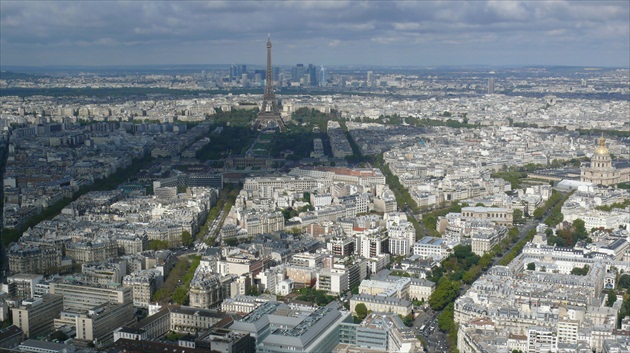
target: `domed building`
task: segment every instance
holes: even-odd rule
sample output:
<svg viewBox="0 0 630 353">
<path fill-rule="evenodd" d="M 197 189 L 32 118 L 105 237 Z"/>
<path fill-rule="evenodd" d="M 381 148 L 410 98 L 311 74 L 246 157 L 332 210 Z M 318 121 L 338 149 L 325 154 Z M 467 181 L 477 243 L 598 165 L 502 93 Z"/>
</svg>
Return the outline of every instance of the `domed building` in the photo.
<svg viewBox="0 0 630 353">
<path fill-rule="evenodd" d="M 615 185 L 629 180 L 630 172 L 629 168 L 625 168 L 619 169 L 614 166 L 609 152 L 606 146 L 604 137 L 602 136 L 599 140 L 599 146 L 597 146 L 592 157 L 591 158 L 590 165 L 582 168 L 581 171 L 581 182 L 589 182 L 598 185 L 602 185 L 606 186 Z"/>
</svg>

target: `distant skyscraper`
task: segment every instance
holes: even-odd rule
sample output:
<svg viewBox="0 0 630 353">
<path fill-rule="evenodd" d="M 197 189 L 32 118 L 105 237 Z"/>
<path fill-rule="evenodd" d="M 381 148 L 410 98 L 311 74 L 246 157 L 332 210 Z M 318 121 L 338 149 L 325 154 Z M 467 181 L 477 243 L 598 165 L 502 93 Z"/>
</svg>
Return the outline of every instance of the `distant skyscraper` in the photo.
<svg viewBox="0 0 630 353">
<path fill-rule="evenodd" d="M 230 80 L 233 80 L 241 78 L 243 74 L 247 72 L 246 65 L 236 65 L 232 64 L 230 68 Z"/>
<path fill-rule="evenodd" d="M 234 80 L 234 79 L 239 76 L 236 73 L 236 65 L 232 64 L 230 67 L 229 76 L 230 80 Z"/>
<path fill-rule="evenodd" d="M 374 86 L 374 80 L 375 82 L 374 75 L 373 71 L 368 71 L 367 74 L 367 85 L 370 87 Z"/>
<path fill-rule="evenodd" d="M 254 75 L 260 75 L 261 79 L 264 80 L 266 79 L 266 70 L 255 70 L 254 73 Z"/>
<path fill-rule="evenodd" d="M 308 82 L 310 86 L 317 86 L 318 82 L 318 71 L 315 65 L 309 64 L 308 68 L 309 82 Z"/>
<path fill-rule="evenodd" d="M 285 126 L 280 114 L 274 92 L 273 83 L 273 73 L 271 59 L 271 50 L 272 46 L 270 36 L 268 36 L 267 49 L 267 61 L 265 86 L 262 107 L 254 124 L 255 128 L 277 127 L 284 131 Z"/>
<path fill-rule="evenodd" d="M 292 76 L 291 80 L 294 82 L 300 82 L 303 77 L 304 77 L 305 73 L 305 69 L 303 64 L 297 64 L 296 66 L 292 68 Z"/>
<path fill-rule="evenodd" d="M 490 77 L 488 80 L 488 94 L 494 94 L 494 77 Z"/>
<path fill-rule="evenodd" d="M 325 86 L 326 84 L 326 69 L 322 66 L 321 65 L 320 72 L 320 77 L 319 82 L 320 86 Z"/>
<path fill-rule="evenodd" d="M 279 81 L 279 77 L 280 69 L 281 68 L 277 67 L 278 66 L 272 68 L 272 77 L 274 81 L 278 82 Z"/>
</svg>

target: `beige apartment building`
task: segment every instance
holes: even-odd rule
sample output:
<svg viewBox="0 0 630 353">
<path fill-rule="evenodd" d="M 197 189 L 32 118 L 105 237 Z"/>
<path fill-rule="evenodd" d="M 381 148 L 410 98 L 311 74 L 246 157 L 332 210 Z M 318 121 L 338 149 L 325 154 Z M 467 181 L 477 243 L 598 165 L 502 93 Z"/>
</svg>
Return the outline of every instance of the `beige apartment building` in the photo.
<svg viewBox="0 0 630 353">
<path fill-rule="evenodd" d="M 462 217 L 469 219 L 476 219 L 493 221 L 496 225 L 503 225 L 509 227 L 513 226 L 513 210 L 508 208 L 496 207 L 463 207 L 461 210 Z"/>
<path fill-rule="evenodd" d="M 76 319 L 76 339 L 88 341 L 109 342 L 113 340 L 113 331 L 117 328 L 131 323 L 135 321 L 133 303 L 131 301 L 121 304 L 104 303 L 100 305 L 80 314 Z"/>
<path fill-rule="evenodd" d="M 24 300 L 20 306 L 12 309 L 12 314 L 13 324 L 22 329 L 27 337 L 36 337 L 40 335 L 44 335 L 52 332 L 54 319 L 59 315 L 63 308 L 63 297 L 56 295 L 44 295 L 43 297 Z"/>
</svg>

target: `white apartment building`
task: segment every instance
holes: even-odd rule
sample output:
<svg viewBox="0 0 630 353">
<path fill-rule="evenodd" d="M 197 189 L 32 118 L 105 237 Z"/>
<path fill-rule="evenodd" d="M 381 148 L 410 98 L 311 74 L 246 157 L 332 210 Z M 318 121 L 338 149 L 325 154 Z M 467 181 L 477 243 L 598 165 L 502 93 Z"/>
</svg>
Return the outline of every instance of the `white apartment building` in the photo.
<svg viewBox="0 0 630 353">
<path fill-rule="evenodd" d="M 558 343 L 566 343 L 573 344 L 577 343 L 578 339 L 578 331 L 580 324 L 578 320 L 560 319 L 557 325 L 557 331 Z"/>
<path fill-rule="evenodd" d="M 413 249 L 413 253 L 425 259 L 429 258 L 438 259 L 448 256 L 449 250 L 446 244 L 442 238 L 428 237 L 425 236 L 414 244 Z"/>
<path fill-rule="evenodd" d="M 310 202 L 312 206 L 317 207 L 326 206 L 331 204 L 332 202 L 332 198 L 331 194 L 310 194 Z"/>
<path fill-rule="evenodd" d="M 406 256 L 411 253 L 411 244 L 408 237 L 391 236 L 390 234 L 389 241 L 389 248 L 390 254 L 395 255 L 401 255 Z"/>
<path fill-rule="evenodd" d="M 334 269 L 324 269 L 318 273 L 317 277 L 316 290 L 322 290 L 335 295 L 339 295 L 348 290 L 349 288 L 349 275 L 346 270 L 333 268 Z"/>
<path fill-rule="evenodd" d="M 357 236 L 356 241 L 356 250 L 357 254 L 366 258 L 376 257 L 384 253 L 388 252 L 389 241 L 387 235 L 383 233 L 373 233 L 371 234 L 361 234 Z"/>
<path fill-rule="evenodd" d="M 541 327 L 530 327 L 527 331 L 527 348 L 528 353 L 540 353 L 557 352 L 558 348 L 558 338 L 555 330 L 549 328 Z"/>
</svg>

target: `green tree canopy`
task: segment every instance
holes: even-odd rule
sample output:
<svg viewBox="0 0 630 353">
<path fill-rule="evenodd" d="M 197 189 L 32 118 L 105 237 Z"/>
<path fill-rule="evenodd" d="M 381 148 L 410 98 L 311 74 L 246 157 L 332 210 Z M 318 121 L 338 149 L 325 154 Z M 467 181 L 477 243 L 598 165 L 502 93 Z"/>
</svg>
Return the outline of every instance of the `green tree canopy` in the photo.
<svg viewBox="0 0 630 353">
<path fill-rule="evenodd" d="M 606 306 L 611 307 L 613 306 L 617 299 L 615 293 L 612 289 L 608 291 Z"/>
<path fill-rule="evenodd" d="M 451 302 L 438 316 L 438 328 L 444 332 L 449 332 L 453 328 L 454 324 L 454 303 Z"/>
<path fill-rule="evenodd" d="M 182 230 L 181 237 L 182 245 L 187 247 L 193 244 L 193 238 L 190 232 L 186 230 L 184 230 L 183 232 Z"/>
<path fill-rule="evenodd" d="M 459 293 L 459 287 L 458 283 L 449 279 L 445 276 L 443 276 L 438 283 L 435 291 L 431 295 L 429 299 L 429 304 L 433 310 L 441 310 L 445 308 L 448 304 L 454 301 L 457 297 Z"/>
<path fill-rule="evenodd" d="M 513 213 L 513 222 L 516 223 L 521 223 L 523 220 L 523 212 L 519 209 L 515 209 Z"/>
<path fill-rule="evenodd" d="M 367 316 L 368 312 L 368 310 L 365 304 L 364 303 L 360 303 L 355 306 L 355 311 L 359 319 L 362 320 Z"/>
<path fill-rule="evenodd" d="M 188 292 L 185 286 L 179 286 L 175 291 L 173 294 L 173 301 L 177 303 L 178 304 L 182 305 L 186 304 L 186 303 L 188 299 Z"/>
<path fill-rule="evenodd" d="M 582 268 L 578 267 L 574 267 L 571 272 L 572 275 L 576 275 L 585 276 L 588 274 L 589 270 L 590 269 L 588 265 L 584 265 Z"/>
<path fill-rule="evenodd" d="M 630 289 L 630 274 L 622 274 L 619 279 L 618 286 L 619 288 Z"/>
<path fill-rule="evenodd" d="M 147 249 L 150 250 L 164 250 L 169 248 L 169 242 L 166 240 L 150 240 L 147 245 Z"/>
</svg>

